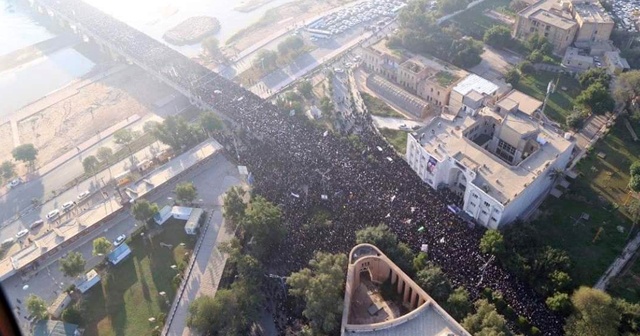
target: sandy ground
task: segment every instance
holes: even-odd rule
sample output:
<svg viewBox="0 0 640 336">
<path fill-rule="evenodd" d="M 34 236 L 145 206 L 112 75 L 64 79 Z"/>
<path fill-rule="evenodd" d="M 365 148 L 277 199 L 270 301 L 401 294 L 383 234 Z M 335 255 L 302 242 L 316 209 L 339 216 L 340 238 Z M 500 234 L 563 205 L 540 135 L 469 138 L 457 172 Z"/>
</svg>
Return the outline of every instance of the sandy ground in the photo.
<svg viewBox="0 0 640 336">
<path fill-rule="evenodd" d="M 136 114 L 142 117 L 152 111 L 153 103 L 174 92 L 169 88 L 155 81 L 139 68 L 131 68 L 85 86 L 79 90 L 79 93 L 55 104 L 50 107 L 22 120 L 18 124 L 20 143 L 32 143 L 39 149 L 38 164 L 43 165 L 57 156 L 74 148 L 75 144 L 79 144 L 119 121 Z M 0 161 L 5 158 L 4 152 L 0 152 Z M 11 142 L 10 135 L 7 140 L 1 140 Z"/>
<path fill-rule="evenodd" d="M 268 11 L 265 15 L 275 18 L 275 21 L 265 25 L 262 20 L 248 27 L 242 32 L 242 36 L 230 44 L 225 46 L 225 53 L 230 54 L 237 53 L 248 48 L 259 41 L 264 39 L 285 28 L 293 28 L 294 25 L 308 18 L 314 17 L 323 12 L 342 5 L 352 2 L 351 0 L 329 0 L 325 1 L 309 0 L 301 0 L 291 3 L 285 4 Z"/>
<path fill-rule="evenodd" d="M 12 156 L 11 152 L 14 147 L 11 126 L 9 122 L 0 125 L 0 162 L 7 160 L 11 160 Z"/>
</svg>

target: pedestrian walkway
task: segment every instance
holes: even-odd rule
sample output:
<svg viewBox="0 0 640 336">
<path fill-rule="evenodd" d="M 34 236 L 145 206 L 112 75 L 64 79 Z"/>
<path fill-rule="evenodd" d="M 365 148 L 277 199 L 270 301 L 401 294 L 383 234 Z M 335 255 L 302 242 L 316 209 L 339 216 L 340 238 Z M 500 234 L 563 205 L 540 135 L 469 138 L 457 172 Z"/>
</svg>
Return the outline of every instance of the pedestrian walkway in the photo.
<svg viewBox="0 0 640 336">
<path fill-rule="evenodd" d="M 611 264 L 607 270 L 594 286 L 595 289 L 605 290 L 609 282 L 613 277 L 617 276 L 627 263 L 633 256 L 636 252 L 640 246 L 640 234 L 638 234 L 633 240 L 628 243 L 620 256 Z"/>
<path fill-rule="evenodd" d="M 224 219 L 220 210 L 216 210 L 213 214 L 204 235 L 201 239 L 202 244 L 197 252 L 192 268 L 186 278 L 182 293 L 178 292 L 165 326 L 163 335 L 176 336 L 184 336 L 191 335 L 191 331 L 186 325 L 188 314 L 189 306 L 196 298 L 204 295 L 215 296 L 225 265 L 228 256 L 220 252 L 218 247 L 220 243 L 229 241 L 233 236 L 233 232 L 227 231 L 224 227 Z"/>
</svg>

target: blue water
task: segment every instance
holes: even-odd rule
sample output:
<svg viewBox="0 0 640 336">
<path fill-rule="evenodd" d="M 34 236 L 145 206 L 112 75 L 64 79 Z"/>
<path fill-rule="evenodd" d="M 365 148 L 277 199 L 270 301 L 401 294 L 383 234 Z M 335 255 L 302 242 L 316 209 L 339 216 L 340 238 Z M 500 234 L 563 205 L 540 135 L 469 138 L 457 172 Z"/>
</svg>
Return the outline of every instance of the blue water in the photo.
<svg viewBox="0 0 640 336">
<path fill-rule="evenodd" d="M 24 7 L 24 2 L 18 6 L 14 0 L 0 0 L 0 56 L 5 55 L 9 53 L 48 39 L 55 36 L 45 28 L 41 26 L 29 16 Z"/>
</svg>

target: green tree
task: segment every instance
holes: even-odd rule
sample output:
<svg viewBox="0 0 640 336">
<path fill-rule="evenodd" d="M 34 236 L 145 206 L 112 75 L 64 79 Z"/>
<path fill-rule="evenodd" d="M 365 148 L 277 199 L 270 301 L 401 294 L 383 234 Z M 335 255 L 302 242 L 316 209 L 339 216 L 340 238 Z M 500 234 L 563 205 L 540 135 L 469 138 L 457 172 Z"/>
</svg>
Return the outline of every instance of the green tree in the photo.
<svg viewBox="0 0 640 336">
<path fill-rule="evenodd" d="M 630 176 L 640 175 L 640 161 L 634 161 L 630 166 L 629 170 L 630 172 Z"/>
<path fill-rule="evenodd" d="M 526 60 L 521 62 L 517 65 L 518 70 L 523 74 L 532 74 L 535 72 L 535 68 L 531 62 Z"/>
<path fill-rule="evenodd" d="M 246 210 L 243 220 L 242 226 L 251 237 L 253 241 L 251 248 L 252 254 L 262 260 L 266 260 L 274 249 L 280 244 L 286 235 L 286 229 L 283 222 L 281 209 L 274 205 L 261 196 L 256 196 L 250 203 Z"/>
<path fill-rule="evenodd" d="M 72 306 L 65 309 L 64 309 L 61 315 L 61 319 L 65 322 L 78 325 L 83 323 L 83 321 L 81 313 L 79 310 Z"/>
<path fill-rule="evenodd" d="M 558 312 L 565 315 L 569 313 L 571 309 L 571 302 L 568 294 L 556 292 L 553 296 L 548 297 L 546 300 L 546 305 L 553 311 Z"/>
<path fill-rule="evenodd" d="M 297 36 L 289 36 L 282 42 L 278 44 L 277 48 L 279 53 L 286 56 L 291 55 L 296 55 L 303 49 L 304 45 L 304 41 L 301 37 Z"/>
<path fill-rule="evenodd" d="M 139 136 L 138 132 L 136 132 L 126 128 L 123 128 L 113 133 L 114 142 L 117 144 L 126 146 L 128 149 L 130 153 L 131 151 L 130 144 Z"/>
<path fill-rule="evenodd" d="M 93 250 L 92 252 L 94 256 L 101 255 L 106 255 L 110 250 L 112 246 L 112 243 L 104 237 L 100 237 L 93 240 Z"/>
<path fill-rule="evenodd" d="M 16 161 L 21 161 L 27 164 L 32 167 L 37 157 L 38 151 L 33 144 L 23 144 L 15 148 L 11 151 L 13 156 Z"/>
<path fill-rule="evenodd" d="M 550 291 L 557 291 L 561 292 L 567 290 L 572 285 L 572 280 L 569 274 L 563 271 L 559 270 L 553 270 L 549 275 L 549 279 L 551 283 L 551 287 Z"/>
<path fill-rule="evenodd" d="M 575 111 L 566 117 L 566 124 L 569 128 L 574 129 L 579 129 L 582 125 L 585 118 L 588 114 L 583 111 Z"/>
<path fill-rule="evenodd" d="M 174 192 L 176 196 L 176 200 L 182 203 L 192 203 L 196 199 L 197 195 L 197 191 L 193 183 L 189 182 L 183 182 L 176 185 Z"/>
<path fill-rule="evenodd" d="M 84 272 L 86 262 L 84 258 L 81 253 L 73 251 L 68 253 L 67 257 L 63 258 L 59 260 L 60 268 L 61 272 L 66 276 L 74 278 Z"/>
<path fill-rule="evenodd" d="M 202 128 L 209 137 L 214 133 L 223 129 L 223 123 L 214 113 L 209 111 L 202 114 L 199 121 Z"/>
<path fill-rule="evenodd" d="M 469 299 L 469 292 L 462 287 L 457 287 L 449 296 L 444 306 L 447 312 L 458 321 L 460 321 L 470 313 L 473 309 L 473 305 Z"/>
<path fill-rule="evenodd" d="M 609 88 L 611 77 L 604 68 L 592 68 L 584 72 L 579 75 L 578 80 L 582 88 L 585 89 L 596 83 L 602 84 L 605 88 Z"/>
<path fill-rule="evenodd" d="M 599 290 L 587 287 L 581 287 L 572 294 L 571 298 L 575 311 L 567 320 L 565 327 L 565 331 L 567 336 L 589 335 L 594 336 L 600 336 L 617 335 L 621 319 L 621 314 L 617 310 L 611 297 L 606 293 Z"/>
<path fill-rule="evenodd" d="M 82 161 L 82 162 L 84 170 L 87 175 L 92 175 L 97 172 L 98 167 L 100 166 L 100 162 L 99 161 L 95 156 L 91 155 L 87 157 Z"/>
<path fill-rule="evenodd" d="M 513 68 L 510 68 L 505 75 L 505 81 L 513 86 L 514 86 L 519 82 L 520 78 L 520 74 L 517 69 Z"/>
<path fill-rule="evenodd" d="M 384 224 L 380 224 L 380 225 L 363 229 L 356 232 L 356 244 L 370 243 L 380 249 L 384 253 L 405 272 L 412 275 L 413 271 L 412 265 L 414 257 L 412 252 L 406 244 L 398 242 L 397 236 Z"/>
<path fill-rule="evenodd" d="M 595 114 L 602 114 L 613 111 L 615 107 L 615 102 L 613 98 L 606 87 L 605 87 L 600 83 L 595 83 L 590 86 L 579 94 L 574 101 L 575 105 L 582 106 L 585 110 L 589 110 Z"/>
<path fill-rule="evenodd" d="M 9 160 L 5 160 L 0 166 L 0 170 L 2 174 L 2 177 L 7 180 L 12 178 L 15 174 L 15 164 Z"/>
<path fill-rule="evenodd" d="M 632 303 L 628 302 L 623 299 L 615 298 L 613 302 L 616 309 L 621 315 L 621 321 L 620 325 L 618 329 L 620 335 L 631 336 L 637 336 L 637 333 L 640 328 L 640 303 Z"/>
<path fill-rule="evenodd" d="M 109 147 L 101 147 L 97 150 L 96 157 L 102 162 L 109 162 L 113 156 L 113 152 L 111 148 Z"/>
<path fill-rule="evenodd" d="M 31 316 L 35 316 L 39 320 L 45 319 L 48 315 L 46 302 L 40 297 L 33 294 L 30 294 L 27 299 L 26 302 L 27 309 Z"/>
<path fill-rule="evenodd" d="M 487 230 L 484 234 L 480 241 L 480 250 L 484 253 L 488 254 L 492 254 L 498 256 L 502 255 L 505 251 L 504 238 L 500 232 L 496 230 Z"/>
<path fill-rule="evenodd" d="M 137 199 L 133 205 L 132 210 L 133 215 L 136 220 L 144 224 L 145 224 L 154 216 L 159 212 L 158 205 L 155 203 L 151 203 L 145 199 Z"/>
<path fill-rule="evenodd" d="M 190 304 L 187 322 L 188 326 L 203 334 L 222 335 L 248 335 L 250 326 L 256 321 L 260 310 L 262 298 L 260 295 L 260 290 L 252 284 L 244 280 L 238 280 L 232 284 L 231 288 L 226 288 L 218 290 L 215 297 L 206 296 L 200 296 Z"/>
<path fill-rule="evenodd" d="M 316 252 L 313 259 L 309 263 L 309 267 L 293 273 L 290 276 L 287 280 L 289 287 L 289 293 L 294 296 L 302 298 L 305 302 L 304 316 L 309 319 L 311 325 L 314 330 L 321 330 L 327 334 L 331 334 L 337 332 L 340 326 L 343 307 L 343 302 L 344 280 L 347 264 L 347 257 L 343 254 L 332 254 L 320 252 Z"/>
<path fill-rule="evenodd" d="M 422 252 L 420 252 L 413 260 L 413 269 L 417 271 L 419 271 L 427 267 L 428 263 L 428 257 L 426 253 Z"/>
<path fill-rule="evenodd" d="M 543 53 L 539 50 L 534 50 L 528 55 L 527 60 L 535 64 L 535 63 L 539 63 L 543 61 L 544 57 Z"/>
<path fill-rule="evenodd" d="M 631 177 L 628 185 L 631 190 L 635 192 L 640 192 L 640 175 L 635 175 Z"/>
<path fill-rule="evenodd" d="M 277 62 L 278 56 L 276 52 L 271 50 L 265 49 L 261 49 L 258 53 L 253 62 L 254 67 L 262 69 L 266 72 L 274 70 L 277 66 Z"/>
<path fill-rule="evenodd" d="M 232 225 L 227 226 L 229 229 L 234 230 L 236 225 L 241 223 L 244 218 L 245 212 L 247 206 L 244 201 L 245 190 L 238 186 L 235 186 L 228 190 L 224 197 L 223 204 L 223 209 L 224 217 L 227 223 Z"/>
<path fill-rule="evenodd" d="M 476 313 L 468 316 L 462 321 L 462 325 L 467 331 L 473 335 L 485 335 L 506 336 L 507 334 L 506 321 L 503 316 L 498 313 L 494 305 L 490 303 L 485 299 L 482 299 L 475 302 Z"/>
<path fill-rule="evenodd" d="M 205 52 L 213 59 L 220 59 L 222 56 L 222 52 L 220 48 L 220 44 L 218 39 L 213 36 L 210 36 L 205 38 L 202 42 L 202 46 Z"/>
<path fill-rule="evenodd" d="M 201 128 L 195 125 L 190 125 L 182 116 L 168 116 L 162 123 L 154 121 L 147 122 L 144 127 L 145 131 L 151 134 L 159 141 L 169 146 L 176 152 L 182 152 L 183 150 L 194 146 L 204 139 L 204 134 Z"/>
<path fill-rule="evenodd" d="M 434 265 L 428 265 L 427 267 L 417 272 L 416 283 L 422 288 L 439 303 L 444 303 L 447 299 L 451 292 L 451 285 L 446 275 L 442 272 L 441 268 Z"/>
<path fill-rule="evenodd" d="M 614 95 L 617 102 L 622 103 L 632 103 L 633 107 L 638 105 L 635 101 L 640 94 L 640 71 L 636 70 L 631 71 L 625 72 L 617 76 L 616 80 L 616 84 L 614 86 Z"/>
<path fill-rule="evenodd" d="M 330 115 L 333 110 L 333 106 L 332 102 L 330 98 L 325 96 L 320 99 L 320 110 L 322 111 L 323 115 Z"/>
<path fill-rule="evenodd" d="M 438 2 L 438 6 L 441 13 L 446 14 L 452 13 L 456 11 L 464 9 L 468 4 L 469 2 L 466 0 L 441 0 L 439 1 Z"/>
<path fill-rule="evenodd" d="M 312 97 L 313 93 L 313 87 L 312 83 L 308 80 L 303 80 L 298 84 L 297 89 L 305 98 L 309 99 Z"/>
<path fill-rule="evenodd" d="M 485 43 L 498 48 L 503 48 L 511 43 L 511 31 L 508 27 L 500 25 L 494 25 L 494 26 L 485 31 L 483 39 Z"/>
</svg>

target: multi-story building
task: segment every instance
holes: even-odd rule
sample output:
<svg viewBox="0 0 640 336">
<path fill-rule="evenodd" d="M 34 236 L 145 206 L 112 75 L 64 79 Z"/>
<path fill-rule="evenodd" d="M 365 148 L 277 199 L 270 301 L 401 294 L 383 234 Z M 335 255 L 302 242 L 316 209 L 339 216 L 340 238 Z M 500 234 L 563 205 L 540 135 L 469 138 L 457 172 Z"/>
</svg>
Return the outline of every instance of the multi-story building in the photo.
<svg viewBox="0 0 640 336">
<path fill-rule="evenodd" d="M 573 18 L 568 3 L 555 0 L 541 0 L 524 9 L 518 13 L 514 30 L 514 37 L 522 40 L 526 40 L 531 36 L 536 34 L 545 37 L 553 46 L 553 52 L 556 54 L 563 54 L 567 48 L 572 44 L 579 27 L 577 23 Z"/>
<path fill-rule="evenodd" d="M 369 244 L 359 244 L 352 249 L 349 255 L 349 260 L 345 290 L 344 305 L 341 326 L 341 336 L 360 334 L 370 336 L 471 336 L 468 332 L 458 323 L 432 298 L 378 248 Z M 381 287 L 389 288 L 396 293 L 398 299 L 394 299 L 392 295 L 385 297 L 386 291 L 380 290 Z"/>
<path fill-rule="evenodd" d="M 514 37 L 524 40 L 535 34 L 545 37 L 553 46 L 553 52 L 559 55 L 563 54 L 574 41 L 579 48 L 588 48 L 591 44 L 608 40 L 614 27 L 614 22 L 598 1 L 586 0 L 540 0 L 519 12 L 516 21 L 514 32 Z"/>
<path fill-rule="evenodd" d="M 453 88 L 450 95 L 448 106 L 447 113 L 457 116 L 460 111 L 472 114 L 485 105 L 486 100 L 494 98 L 498 92 L 499 88 L 496 84 L 477 75 L 471 74 L 456 84 Z"/>
<path fill-rule="evenodd" d="M 611 51 L 609 52 L 605 52 L 603 58 L 604 65 L 608 72 L 613 75 L 617 75 L 621 73 L 630 69 L 630 67 L 626 59 L 621 57 L 619 51 Z"/>
<path fill-rule="evenodd" d="M 486 227 L 493 228 L 525 216 L 537 206 L 548 193 L 552 185 L 551 172 L 557 169 L 564 170 L 570 159 L 574 144 L 536 118 L 542 103 L 533 98 L 514 90 L 497 101 L 472 113 L 461 112 L 454 118 L 436 117 L 419 132 L 408 135 L 406 155 L 406 160 L 426 184 L 435 189 L 446 187 L 463 197 L 462 211 Z"/>
<path fill-rule="evenodd" d="M 379 74 L 403 87 L 407 91 L 424 99 L 434 107 L 448 106 L 451 90 L 460 80 L 468 75 L 466 71 L 436 59 L 421 56 L 405 55 L 395 50 L 390 50 L 385 45 L 385 40 L 362 50 L 362 58 L 365 68 L 370 71 Z"/>
</svg>

